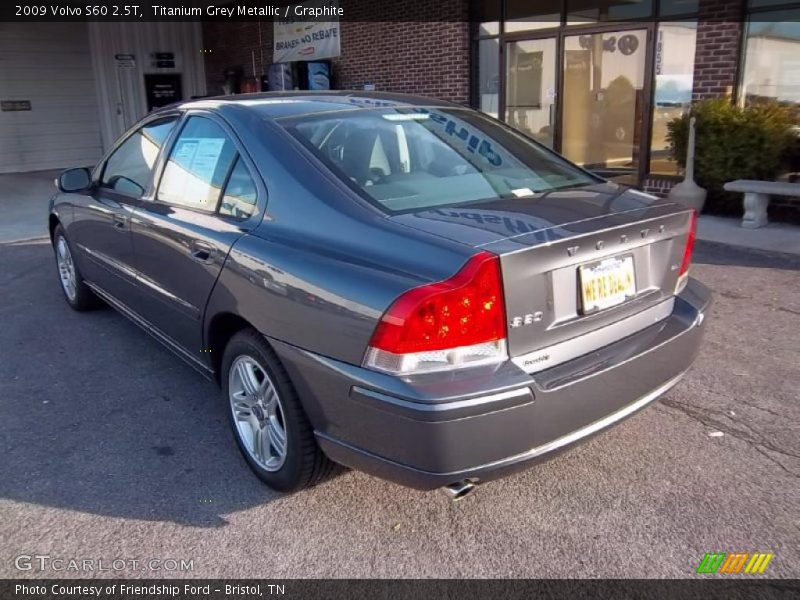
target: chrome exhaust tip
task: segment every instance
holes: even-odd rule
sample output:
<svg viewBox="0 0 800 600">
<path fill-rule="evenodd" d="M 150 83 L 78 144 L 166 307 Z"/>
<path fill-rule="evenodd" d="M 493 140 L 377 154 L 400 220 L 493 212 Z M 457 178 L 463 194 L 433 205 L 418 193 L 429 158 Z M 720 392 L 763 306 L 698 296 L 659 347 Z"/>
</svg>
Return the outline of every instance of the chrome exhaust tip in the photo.
<svg viewBox="0 0 800 600">
<path fill-rule="evenodd" d="M 465 497 L 474 491 L 478 487 L 475 481 L 468 479 L 466 479 L 440 488 L 445 495 L 450 499 L 455 502 Z"/>
</svg>

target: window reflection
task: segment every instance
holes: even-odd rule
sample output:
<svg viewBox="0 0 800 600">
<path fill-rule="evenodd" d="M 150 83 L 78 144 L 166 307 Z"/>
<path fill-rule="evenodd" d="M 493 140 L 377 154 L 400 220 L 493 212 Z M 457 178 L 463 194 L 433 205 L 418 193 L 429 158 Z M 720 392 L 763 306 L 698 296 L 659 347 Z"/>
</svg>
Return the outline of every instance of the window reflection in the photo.
<svg viewBox="0 0 800 600">
<path fill-rule="evenodd" d="M 473 21 L 479 23 L 478 32 L 479 35 L 496 35 L 500 33 L 501 0 L 478 0 L 472 2 L 471 8 Z"/>
<path fill-rule="evenodd" d="M 697 27 L 695 22 L 681 22 L 679 23 L 663 23 L 659 25 L 656 42 L 654 72 L 654 83 L 655 87 L 653 113 L 650 172 L 664 174 L 678 174 L 679 170 L 677 163 L 670 158 L 667 141 L 668 123 L 688 111 L 692 97 Z"/>
<path fill-rule="evenodd" d="M 793 105 L 800 105 L 800 9 L 753 14 L 748 24 L 741 97 L 746 104 L 767 100 L 776 100 L 782 103 Z"/>
<path fill-rule="evenodd" d="M 570 36 L 566 38 L 564 61 L 564 112 L 562 121 L 563 143 L 563 154 L 572 161 L 591 169 L 611 169 L 634 170 L 638 165 L 638 153 L 644 95 L 645 60 L 647 31 L 643 30 Z"/>
<path fill-rule="evenodd" d="M 497 118 L 499 111 L 499 87 L 500 83 L 499 70 L 499 38 L 479 40 L 479 49 L 478 78 L 479 106 L 481 111 Z"/>
<path fill-rule="evenodd" d="M 647 17 L 653 14 L 653 0 L 567 0 L 567 25 L 603 21 L 617 21 Z"/>
<path fill-rule="evenodd" d="M 511 125 L 549 147 L 553 148 L 553 126 L 555 114 L 556 90 L 556 38 L 540 39 L 516 42 L 508 44 L 507 65 L 506 121 Z"/>
<path fill-rule="evenodd" d="M 659 5 L 659 11 L 660 15 L 665 16 L 688 15 L 697 12 L 699 3 L 699 0 L 660 0 Z"/>
<path fill-rule="evenodd" d="M 221 128 L 215 122 L 199 117 L 191 117 L 181 132 L 173 147 L 162 177 L 158 193 L 159 200 L 169 203 L 178 204 L 213 211 L 220 196 L 221 188 L 235 157 L 235 148 Z"/>
<path fill-rule="evenodd" d="M 793 0 L 748 0 L 748 7 L 753 8 L 768 7 L 778 5 L 785 5 L 791 2 Z"/>
<path fill-rule="evenodd" d="M 561 24 L 561 0 L 538 0 L 534 3 L 527 0 L 507 0 L 506 11 L 505 32 L 511 32 L 556 27 Z"/>
<path fill-rule="evenodd" d="M 172 118 L 151 123 L 141 128 L 129 137 L 111 154 L 105 166 L 101 182 L 103 186 L 128 195 L 139 196 L 143 194 L 148 183 L 160 149 L 176 122 L 175 118 Z"/>
<path fill-rule="evenodd" d="M 255 185 L 243 160 L 239 157 L 230 175 L 220 204 L 219 213 L 240 219 L 249 218 L 255 210 L 257 193 Z"/>
</svg>

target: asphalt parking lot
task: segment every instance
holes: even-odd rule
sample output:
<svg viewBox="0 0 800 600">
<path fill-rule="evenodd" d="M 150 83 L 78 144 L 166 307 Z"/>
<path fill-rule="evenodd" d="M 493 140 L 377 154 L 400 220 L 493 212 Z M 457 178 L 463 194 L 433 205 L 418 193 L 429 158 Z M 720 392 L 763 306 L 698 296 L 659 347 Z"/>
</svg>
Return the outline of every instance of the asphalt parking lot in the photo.
<svg viewBox="0 0 800 600">
<path fill-rule="evenodd" d="M 416 492 L 349 471 L 311 490 L 283 497 L 262 486 L 250 473 L 233 445 L 219 391 L 112 309 L 77 315 L 62 300 L 50 249 L 46 243 L 0 244 L 0 451 L 0 577 L 87 576 L 93 573 L 16 570 L 15 557 L 36 554 L 67 559 L 192 559 L 192 572 L 110 571 L 94 576 L 296 577 L 691 577 L 706 551 L 774 552 L 768 575 L 800 578 L 800 259 L 700 243 L 692 273 L 714 289 L 716 298 L 701 356 L 690 374 L 660 403 L 593 440 L 534 469 L 485 486 L 455 505 L 440 494 Z"/>
</svg>

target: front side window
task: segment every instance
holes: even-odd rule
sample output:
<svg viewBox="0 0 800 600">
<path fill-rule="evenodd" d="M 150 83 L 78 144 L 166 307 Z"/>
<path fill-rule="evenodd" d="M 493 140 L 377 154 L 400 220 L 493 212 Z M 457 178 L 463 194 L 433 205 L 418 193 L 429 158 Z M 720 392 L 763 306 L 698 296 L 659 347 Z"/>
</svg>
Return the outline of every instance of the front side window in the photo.
<svg viewBox="0 0 800 600">
<path fill-rule="evenodd" d="M 161 147 L 175 124 L 178 118 L 170 118 L 153 122 L 142 127 L 130 136 L 111 154 L 106 163 L 100 185 L 128 195 L 137 196 L 144 194 Z"/>
<path fill-rule="evenodd" d="M 216 210 L 222 189 L 236 156 L 236 150 L 234 144 L 219 125 L 210 119 L 199 117 L 190 117 L 173 146 L 158 189 L 158 200 L 164 202 L 212 212 Z"/>
<path fill-rule="evenodd" d="M 444 108 L 400 108 L 394 109 L 354 111 L 333 116 L 301 117 L 281 122 L 294 136 L 344 180 L 352 185 L 366 198 L 389 212 L 396 212 L 426 209 L 438 206 L 525 197 L 541 192 L 594 183 L 596 179 L 521 135 L 474 111 Z"/>
</svg>

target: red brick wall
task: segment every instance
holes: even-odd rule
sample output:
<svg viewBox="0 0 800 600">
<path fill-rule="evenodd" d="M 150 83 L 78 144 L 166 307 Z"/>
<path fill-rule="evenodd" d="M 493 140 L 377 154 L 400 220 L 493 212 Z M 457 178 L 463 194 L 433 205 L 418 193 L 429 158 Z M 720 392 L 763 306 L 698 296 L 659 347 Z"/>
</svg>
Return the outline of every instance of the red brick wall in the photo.
<svg viewBox="0 0 800 600">
<path fill-rule="evenodd" d="M 349 18 L 341 22 L 341 56 L 333 61 L 333 84 L 340 89 L 363 89 L 364 84 L 375 84 L 375 90 L 421 94 L 467 104 L 469 97 L 469 33 L 467 0 L 416 1 L 413 10 L 408 9 L 409 3 L 383 0 L 342 0 L 340 4 Z M 203 24 L 206 78 L 209 95 L 221 93 L 225 69 L 240 68 L 246 78 L 252 75 L 253 52 L 258 75 L 272 62 L 272 38 L 273 26 L 270 21 L 256 22 L 239 23 L 217 22 Z M 374 22 L 354 19 L 372 17 L 379 13 L 386 21 Z M 401 21 L 405 18 L 415 18 L 415 22 Z"/>
<path fill-rule="evenodd" d="M 346 22 L 342 24 L 341 57 L 334 64 L 334 74 L 341 89 L 362 89 L 365 83 L 375 84 L 377 90 L 420 94 L 466 104 L 469 98 L 469 45 L 468 22 Z"/>
<path fill-rule="evenodd" d="M 737 72 L 739 61 L 742 27 L 742 3 L 738 0 L 700 0 L 693 91 L 693 100 L 709 97 L 732 96 L 735 90 Z"/>
<path fill-rule="evenodd" d="M 255 59 L 256 73 L 261 75 L 272 61 L 272 41 L 273 23 L 268 21 L 228 22 L 206 22 L 202 23 L 207 91 L 209 95 L 223 94 L 222 85 L 225 79 L 224 74 L 227 69 L 233 68 L 241 70 L 244 77 L 253 77 L 253 59 Z"/>
</svg>

